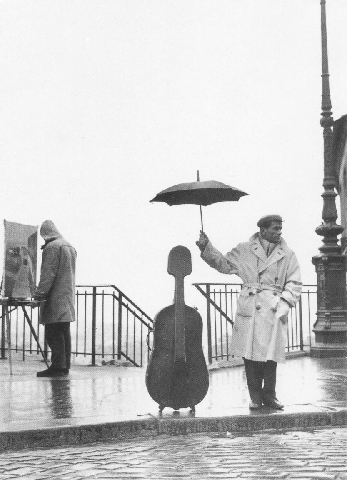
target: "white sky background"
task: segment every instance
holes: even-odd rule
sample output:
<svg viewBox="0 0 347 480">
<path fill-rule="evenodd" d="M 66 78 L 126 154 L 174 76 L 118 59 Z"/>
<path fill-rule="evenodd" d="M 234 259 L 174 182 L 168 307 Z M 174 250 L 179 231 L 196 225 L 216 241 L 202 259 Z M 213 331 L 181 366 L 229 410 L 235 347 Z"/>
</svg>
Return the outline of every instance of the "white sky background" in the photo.
<svg viewBox="0 0 347 480">
<path fill-rule="evenodd" d="M 215 272 L 201 260 L 195 243 L 200 229 L 199 206 L 170 206 L 148 202 L 158 192 L 174 184 L 196 180 L 196 170 L 200 170 L 201 180 L 218 180 L 246 191 L 250 195 L 237 202 L 218 204 L 203 208 L 205 230 L 216 247 L 225 252 L 254 234 L 259 217 L 268 213 L 280 213 L 285 220 L 283 236 L 297 254 L 302 268 L 304 283 L 316 283 L 316 275 L 311 260 L 322 243 L 314 229 L 321 223 L 323 166 L 323 133 L 319 123 L 321 108 L 321 62 L 320 1 L 315 0 L 3 0 L 0 4 L 0 149 L 1 175 L 0 204 L 3 220 L 35 225 L 50 218 L 78 251 L 77 284 L 114 283 L 151 315 L 172 302 L 174 281 L 166 272 L 168 252 L 176 245 L 186 245 L 192 252 L 193 272 L 186 280 L 186 302 L 193 306 L 202 301 L 191 282 L 225 282 L 238 279 Z M 327 0 L 327 10 L 330 81 L 334 120 L 347 113 L 347 0 Z"/>
</svg>

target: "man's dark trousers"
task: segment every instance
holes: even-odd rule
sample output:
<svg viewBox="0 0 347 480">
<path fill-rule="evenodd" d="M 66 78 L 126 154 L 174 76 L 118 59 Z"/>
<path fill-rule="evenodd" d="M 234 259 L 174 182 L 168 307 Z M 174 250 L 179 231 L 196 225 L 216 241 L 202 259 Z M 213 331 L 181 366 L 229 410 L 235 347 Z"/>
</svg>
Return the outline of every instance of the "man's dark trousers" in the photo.
<svg viewBox="0 0 347 480">
<path fill-rule="evenodd" d="M 249 360 L 244 358 L 246 376 L 249 393 L 252 400 L 256 403 L 261 403 L 263 400 L 268 401 L 276 398 L 276 380 L 277 362 L 271 361 L 261 362 Z"/>
<path fill-rule="evenodd" d="M 52 370 L 62 371 L 63 370 L 70 369 L 71 355 L 71 345 L 70 322 L 62 322 L 58 323 L 45 324 L 45 334 L 47 343 L 51 350 L 51 366 Z"/>
</svg>

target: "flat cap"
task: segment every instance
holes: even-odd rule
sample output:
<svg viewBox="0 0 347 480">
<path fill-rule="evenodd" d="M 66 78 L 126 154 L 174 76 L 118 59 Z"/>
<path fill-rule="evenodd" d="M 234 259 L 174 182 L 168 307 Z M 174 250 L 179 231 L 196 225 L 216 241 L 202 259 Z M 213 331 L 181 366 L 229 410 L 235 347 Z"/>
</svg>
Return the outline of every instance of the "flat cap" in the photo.
<svg viewBox="0 0 347 480">
<path fill-rule="evenodd" d="M 283 222 L 283 220 L 281 216 L 277 214 L 271 214 L 273 215 L 268 215 L 261 217 L 257 223 L 258 228 L 259 227 L 262 227 L 270 222 L 275 221 L 279 222 Z"/>
</svg>

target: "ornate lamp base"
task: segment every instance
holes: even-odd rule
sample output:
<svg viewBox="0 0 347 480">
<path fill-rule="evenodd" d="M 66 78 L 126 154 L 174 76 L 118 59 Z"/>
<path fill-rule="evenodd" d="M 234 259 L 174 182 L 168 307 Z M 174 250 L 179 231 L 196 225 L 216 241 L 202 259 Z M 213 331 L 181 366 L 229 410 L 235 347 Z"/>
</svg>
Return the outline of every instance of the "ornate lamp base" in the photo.
<svg viewBox="0 0 347 480">
<path fill-rule="evenodd" d="M 347 356 L 347 320 L 346 297 L 346 255 L 322 255 L 313 257 L 312 261 L 316 268 L 317 276 L 317 320 L 312 328 L 315 335 L 315 343 L 311 348 L 311 356 L 318 357 L 342 357 Z"/>
<path fill-rule="evenodd" d="M 316 329 L 313 329 L 316 337 L 315 345 L 311 347 L 310 354 L 313 357 L 327 358 L 328 357 L 347 357 L 347 342 L 346 331 L 336 331 L 331 334 L 326 334 L 325 332 L 322 336 Z"/>
</svg>

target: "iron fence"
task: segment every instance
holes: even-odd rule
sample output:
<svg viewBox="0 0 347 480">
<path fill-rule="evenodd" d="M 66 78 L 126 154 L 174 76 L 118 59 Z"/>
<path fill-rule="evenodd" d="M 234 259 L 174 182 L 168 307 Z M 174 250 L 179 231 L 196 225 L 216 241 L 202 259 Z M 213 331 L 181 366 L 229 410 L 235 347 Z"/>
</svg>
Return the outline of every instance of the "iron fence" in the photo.
<svg viewBox="0 0 347 480">
<path fill-rule="evenodd" d="M 75 358 L 84 357 L 91 359 L 91 365 L 96 365 L 96 359 L 117 360 L 126 359 L 136 366 L 142 366 L 148 359 L 150 346 L 147 340 L 153 324 L 153 320 L 125 294 L 114 285 L 99 285 L 95 286 L 79 285 L 76 289 L 76 320 L 71 328 L 72 344 L 72 353 Z M 21 310 L 17 308 L 10 308 L 9 314 L 10 318 L 12 351 L 21 352 L 24 360 L 26 354 L 40 353 L 38 347 Z M 27 312 L 37 334 L 41 345 L 48 354 L 44 338 L 44 328 L 39 323 L 39 310 L 27 306 Z M 6 337 L 5 333 L 6 323 L 3 309 L 1 327 L 1 359 L 6 357 Z"/>
<path fill-rule="evenodd" d="M 136 366 L 142 366 L 148 362 L 152 339 L 149 334 L 152 330 L 153 320 L 115 285 L 78 285 L 76 289 L 76 319 L 71 330 L 72 340 L 72 353 L 76 360 L 79 358 L 90 359 L 91 365 L 95 365 L 97 360 L 126 359 Z M 214 360 L 230 360 L 232 356 L 230 346 L 238 296 L 241 289 L 241 284 L 213 283 L 195 283 L 195 287 L 206 298 L 206 313 L 207 353 L 209 364 Z M 304 285 L 302 295 L 299 301 L 289 314 L 287 352 L 299 351 L 311 347 L 312 317 L 316 313 L 317 297 L 316 285 Z M 26 354 L 40 354 L 39 349 L 20 308 L 12 308 L 9 313 L 11 329 L 12 350 L 21 353 L 24 361 Z M 38 310 L 27 307 L 27 311 L 42 346 L 47 354 L 47 346 L 44 340 L 44 329 L 38 320 Z M 0 358 L 6 358 L 5 316 L 3 310 L 1 326 Z"/>
<path fill-rule="evenodd" d="M 208 360 L 210 364 L 214 360 L 229 360 L 233 357 L 230 348 L 230 343 L 232 335 L 232 329 L 236 313 L 237 301 L 242 285 L 240 284 L 218 283 L 195 283 L 194 285 L 197 289 L 206 299 L 206 319 Z M 286 352 L 300 351 L 311 347 L 311 338 L 312 312 L 316 313 L 317 299 L 317 289 L 315 285 L 304 285 L 302 294 L 298 303 L 290 310 L 287 327 L 288 330 Z"/>
</svg>

